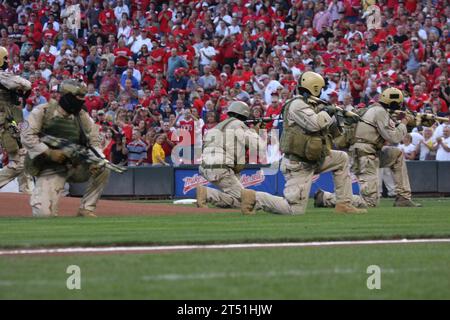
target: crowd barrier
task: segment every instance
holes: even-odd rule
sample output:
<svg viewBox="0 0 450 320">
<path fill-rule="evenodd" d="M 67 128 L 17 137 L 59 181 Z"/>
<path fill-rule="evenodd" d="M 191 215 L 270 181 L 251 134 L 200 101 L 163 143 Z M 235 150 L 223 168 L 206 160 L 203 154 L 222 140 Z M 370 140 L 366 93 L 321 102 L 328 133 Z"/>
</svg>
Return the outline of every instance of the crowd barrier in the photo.
<svg viewBox="0 0 450 320">
<path fill-rule="evenodd" d="M 129 167 L 127 172 L 123 174 L 112 173 L 108 184 L 103 193 L 107 197 L 159 197 L 182 198 L 195 198 L 195 187 L 209 184 L 198 172 L 198 166 L 193 166 L 165 167 Z M 407 161 L 408 170 L 412 192 L 416 194 L 450 194 L 450 162 L 428 161 Z M 241 181 L 244 187 L 277 195 L 283 195 L 284 183 L 284 178 L 280 171 L 265 167 L 249 165 L 241 173 Z M 310 196 L 313 196 L 318 188 L 328 191 L 334 191 L 333 175 L 329 172 L 319 175 L 313 175 Z M 86 184 L 70 184 L 70 194 L 74 196 L 83 196 Z M 353 192 L 358 194 L 359 188 L 356 179 L 352 176 Z"/>
</svg>

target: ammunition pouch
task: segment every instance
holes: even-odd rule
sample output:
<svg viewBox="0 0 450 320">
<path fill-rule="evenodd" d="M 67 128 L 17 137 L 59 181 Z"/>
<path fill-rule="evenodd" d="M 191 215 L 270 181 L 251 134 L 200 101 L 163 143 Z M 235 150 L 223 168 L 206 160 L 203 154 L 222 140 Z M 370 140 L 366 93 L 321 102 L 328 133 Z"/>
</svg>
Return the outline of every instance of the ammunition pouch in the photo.
<svg viewBox="0 0 450 320">
<path fill-rule="evenodd" d="M 66 166 L 62 164 L 59 164 L 50 160 L 45 154 L 41 154 L 33 159 L 31 159 L 27 153 L 25 157 L 24 165 L 25 169 L 25 172 L 32 176 L 39 176 L 42 171 L 49 169 L 56 172 L 63 172 L 67 170 Z"/>
<path fill-rule="evenodd" d="M 0 141 L 2 148 L 7 151 L 6 152 L 11 154 L 12 153 L 18 152 L 20 148 L 19 144 L 16 138 L 12 135 L 10 131 L 6 129 L 3 129 L 0 135 Z"/>
<path fill-rule="evenodd" d="M 293 155 L 301 159 L 301 161 L 314 163 L 322 160 L 329 152 L 325 137 L 320 134 L 305 134 L 300 128 L 296 128 L 290 127 L 287 131 L 286 128 L 283 132 L 281 147 L 281 151 L 289 155 Z"/>
<path fill-rule="evenodd" d="M 32 176 L 38 176 L 45 166 L 44 165 L 46 161 L 46 156 L 42 154 L 33 159 L 31 159 L 27 152 L 24 163 L 25 171 L 25 172 Z"/>
<path fill-rule="evenodd" d="M 361 138 L 357 138 L 356 137 L 355 142 L 369 144 L 373 146 L 377 151 L 381 150 L 384 145 L 384 139 L 380 137 L 375 142 L 369 141 Z"/>
<path fill-rule="evenodd" d="M 343 133 L 339 136 L 333 139 L 335 140 L 333 140 L 335 147 L 339 150 L 347 150 L 352 145 L 356 142 L 355 136 L 356 126 L 357 125 L 345 125 L 343 129 Z"/>
</svg>

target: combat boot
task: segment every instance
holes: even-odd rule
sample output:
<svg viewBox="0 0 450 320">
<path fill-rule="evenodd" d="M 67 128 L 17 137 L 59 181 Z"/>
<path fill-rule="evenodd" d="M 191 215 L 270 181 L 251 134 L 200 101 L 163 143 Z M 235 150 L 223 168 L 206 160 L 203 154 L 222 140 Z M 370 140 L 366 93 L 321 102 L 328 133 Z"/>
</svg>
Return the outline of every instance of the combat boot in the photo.
<svg viewBox="0 0 450 320">
<path fill-rule="evenodd" d="M 394 202 L 393 206 L 396 207 L 422 207 L 422 205 L 417 203 L 414 203 L 412 200 L 408 199 L 405 198 L 401 196 L 397 196 L 395 201 Z"/>
<path fill-rule="evenodd" d="M 208 208 L 207 203 L 207 190 L 205 187 L 201 186 L 200 186 L 196 188 L 196 196 L 197 202 L 196 204 L 198 208 Z"/>
<path fill-rule="evenodd" d="M 348 213 L 352 214 L 352 213 L 356 214 L 367 213 L 367 210 L 365 209 L 359 209 L 350 204 L 344 203 L 337 203 L 335 207 L 335 212 L 338 213 Z"/>
<path fill-rule="evenodd" d="M 78 211 L 77 216 L 80 217 L 87 217 L 96 218 L 97 216 L 94 212 L 89 210 L 83 209 L 80 208 Z"/>
<path fill-rule="evenodd" d="M 241 211 L 243 215 L 250 215 L 255 214 L 255 210 L 254 209 L 256 202 L 256 192 L 252 190 L 242 189 L 241 194 Z"/>
<path fill-rule="evenodd" d="M 314 197 L 314 207 L 318 208 L 322 208 L 325 207 L 324 201 L 323 199 L 324 195 L 324 191 L 320 189 L 318 189 L 315 194 Z"/>
</svg>

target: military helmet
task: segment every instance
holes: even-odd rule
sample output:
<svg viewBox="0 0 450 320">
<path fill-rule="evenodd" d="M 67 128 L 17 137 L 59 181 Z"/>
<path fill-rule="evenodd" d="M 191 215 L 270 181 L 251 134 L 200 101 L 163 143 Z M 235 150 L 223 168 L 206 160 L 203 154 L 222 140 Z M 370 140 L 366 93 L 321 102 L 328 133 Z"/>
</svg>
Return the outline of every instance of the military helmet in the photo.
<svg viewBox="0 0 450 320">
<path fill-rule="evenodd" d="M 5 47 L 1 46 L 0 47 L 0 66 L 4 66 L 3 65 L 7 59 L 9 55 L 8 51 Z"/>
<path fill-rule="evenodd" d="M 385 89 L 381 94 L 380 99 L 379 97 L 379 102 L 389 106 L 391 106 L 391 104 L 395 104 L 399 106 L 403 103 L 403 96 L 402 91 L 396 88 L 392 87 Z"/>
<path fill-rule="evenodd" d="M 300 77 L 298 84 L 299 89 L 306 89 L 310 94 L 314 96 L 319 97 L 322 89 L 325 85 L 325 81 L 321 75 L 317 73 L 310 71 L 308 71 L 303 73 Z"/>
<path fill-rule="evenodd" d="M 76 80 L 71 79 L 67 80 L 63 80 L 59 86 L 59 91 L 62 95 L 70 93 L 74 95 L 75 96 L 80 96 L 84 97 L 87 92 L 87 88 L 85 84 L 78 81 Z"/>
<path fill-rule="evenodd" d="M 247 118 L 250 116 L 250 108 L 247 103 L 240 101 L 234 101 L 236 102 L 232 102 L 228 108 L 227 113 L 228 113 L 232 112 L 243 116 Z"/>
</svg>

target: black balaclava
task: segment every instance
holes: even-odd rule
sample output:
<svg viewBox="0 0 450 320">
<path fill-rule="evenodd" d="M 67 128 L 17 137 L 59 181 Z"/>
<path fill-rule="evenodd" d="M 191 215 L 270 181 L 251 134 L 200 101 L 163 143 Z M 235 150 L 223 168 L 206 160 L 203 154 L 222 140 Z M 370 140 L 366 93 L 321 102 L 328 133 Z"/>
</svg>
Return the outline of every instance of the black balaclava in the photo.
<svg viewBox="0 0 450 320">
<path fill-rule="evenodd" d="M 391 111 L 402 110 L 402 105 L 397 102 L 394 101 L 389 104 L 387 104 L 380 102 L 381 105 L 385 108 Z"/>
<path fill-rule="evenodd" d="M 8 61 L 6 57 L 5 57 L 6 59 L 0 68 L 1 70 L 5 71 L 8 67 Z"/>
<path fill-rule="evenodd" d="M 71 114 L 78 115 L 79 113 L 83 108 L 84 104 L 84 100 L 79 99 L 74 95 L 71 93 L 66 93 L 59 99 L 59 103 L 62 108 L 67 112 Z"/>
</svg>

